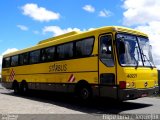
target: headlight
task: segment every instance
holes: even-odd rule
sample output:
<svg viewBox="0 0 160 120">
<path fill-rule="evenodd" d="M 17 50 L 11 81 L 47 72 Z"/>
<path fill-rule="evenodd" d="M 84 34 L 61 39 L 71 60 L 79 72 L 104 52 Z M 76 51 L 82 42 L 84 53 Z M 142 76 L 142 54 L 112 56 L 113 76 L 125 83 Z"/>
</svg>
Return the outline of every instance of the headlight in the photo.
<svg viewBox="0 0 160 120">
<path fill-rule="evenodd" d="M 128 88 L 130 87 L 130 83 L 127 82 L 126 85 L 127 89 Z"/>
</svg>

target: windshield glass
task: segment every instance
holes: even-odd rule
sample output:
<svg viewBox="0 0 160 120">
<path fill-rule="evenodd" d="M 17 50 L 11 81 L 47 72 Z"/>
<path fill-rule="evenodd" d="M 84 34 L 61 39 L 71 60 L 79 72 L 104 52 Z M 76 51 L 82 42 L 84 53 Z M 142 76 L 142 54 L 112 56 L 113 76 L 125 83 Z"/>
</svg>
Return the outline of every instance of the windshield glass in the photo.
<svg viewBox="0 0 160 120">
<path fill-rule="evenodd" d="M 144 66 L 154 66 L 153 58 L 152 57 L 151 46 L 150 46 L 148 38 L 142 37 L 138 37 L 138 39 L 141 51 L 144 64 Z"/>
<path fill-rule="evenodd" d="M 141 54 L 140 56 L 140 51 L 138 43 L 136 36 L 125 34 L 117 34 L 116 38 L 117 44 L 117 48 L 119 61 L 122 66 L 140 66 L 144 65 L 142 63 Z"/>
</svg>

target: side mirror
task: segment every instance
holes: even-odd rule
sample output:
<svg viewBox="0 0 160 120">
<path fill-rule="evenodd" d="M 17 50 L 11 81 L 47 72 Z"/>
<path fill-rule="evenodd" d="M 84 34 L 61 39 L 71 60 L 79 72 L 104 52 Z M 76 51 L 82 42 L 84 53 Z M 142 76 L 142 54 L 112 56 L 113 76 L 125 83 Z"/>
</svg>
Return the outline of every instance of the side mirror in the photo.
<svg viewBox="0 0 160 120">
<path fill-rule="evenodd" d="M 118 42 L 118 45 L 119 43 L 118 48 L 119 54 L 124 54 L 125 52 L 125 45 L 124 41 L 120 40 Z"/>
</svg>

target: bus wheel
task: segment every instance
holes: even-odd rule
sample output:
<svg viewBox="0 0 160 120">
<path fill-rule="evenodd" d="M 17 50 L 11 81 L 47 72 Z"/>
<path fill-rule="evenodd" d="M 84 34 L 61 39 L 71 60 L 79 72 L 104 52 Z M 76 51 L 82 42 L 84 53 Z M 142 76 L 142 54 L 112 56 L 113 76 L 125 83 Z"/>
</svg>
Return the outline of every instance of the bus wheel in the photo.
<svg viewBox="0 0 160 120">
<path fill-rule="evenodd" d="M 81 100 L 86 101 L 90 100 L 92 96 L 92 92 L 90 87 L 85 85 L 86 86 L 81 86 L 78 90 L 78 96 Z"/>
<path fill-rule="evenodd" d="M 23 95 L 27 94 L 28 90 L 28 86 L 26 82 L 22 82 L 20 86 L 20 90 Z"/>
<path fill-rule="evenodd" d="M 18 82 L 13 82 L 13 86 L 14 94 L 18 94 L 19 92 L 19 87 Z"/>
</svg>

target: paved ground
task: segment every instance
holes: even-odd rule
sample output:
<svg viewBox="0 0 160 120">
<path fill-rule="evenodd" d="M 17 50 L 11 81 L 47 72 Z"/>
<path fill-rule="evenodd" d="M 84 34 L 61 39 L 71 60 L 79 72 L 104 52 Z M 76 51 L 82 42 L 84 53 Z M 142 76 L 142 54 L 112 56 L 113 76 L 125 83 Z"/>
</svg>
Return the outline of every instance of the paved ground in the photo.
<svg viewBox="0 0 160 120">
<path fill-rule="evenodd" d="M 25 96 L 15 95 L 14 96 L 13 91 L 4 89 L 5 88 L 0 87 L 0 113 L 5 114 L 87 114 L 91 115 L 96 114 L 108 114 L 106 115 L 115 114 L 113 115 L 120 114 L 159 114 L 160 112 L 160 99 L 157 97 L 151 97 L 141 98 L 136 100 L 132 100 L 121 103 L 114 102 L 108 101 L 104 99 L 98 99 L 94 100 L 89 103 L 86 104 L 79 101 L 75 98 L 67 94 L 59 95 L 55 93 L 49 93 L 49 94 L 46 92 L 42 93 L 38 92 L 33 92 L 32 94 Z"/>
</svg>

